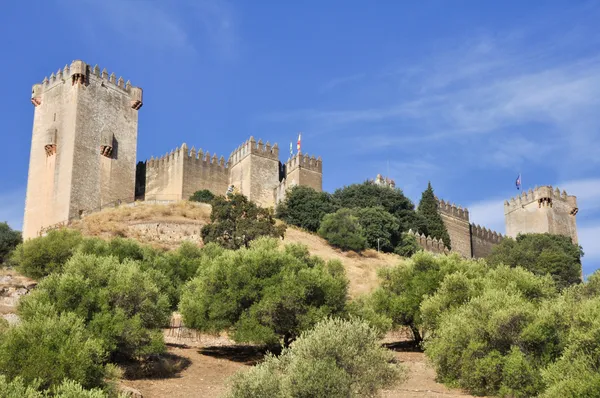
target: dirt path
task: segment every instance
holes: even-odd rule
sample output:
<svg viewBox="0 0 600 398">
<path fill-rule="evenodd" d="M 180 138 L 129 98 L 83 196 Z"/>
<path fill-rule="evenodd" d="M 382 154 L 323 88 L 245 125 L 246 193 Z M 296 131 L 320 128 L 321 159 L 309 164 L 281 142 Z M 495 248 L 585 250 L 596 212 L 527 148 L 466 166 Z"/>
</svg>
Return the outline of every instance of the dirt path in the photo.
<svg viewBox="0 0 600 398">
<path fill-rule="evenodd" d="M 173 377 L 161 379 L 150 379 L 128 380 L 123 381 L 124 385 L 132 387 L 140 391 L 144 398 L 154 398 L 171 397 L 175 398 L 194 397 L 220 397 L 227 391 L 227 379 L 238 370 L 251 366 L 261 359 L 263 354 L 252 347 L 235 345 L 224 337 L 217 338 L 201 337 L 199 341 L 195 341 L 185 346 L 169 345 L 168 352 L 189 360 L 189 366 Z M 397 350 L 395 354 L 399 361 L 409 369 L 408 381 L 390 390 L 383 391 L 382 396 L 386 398 L 395 397 L 417 398 L 432 397 L 446 398 L 465 397 L 473 397 L 458 390 L 450 389 L 435 381 L 435 372 L 427 363 L 423 353 L 407 351 L 392 344 L 390 348 Z"/>
</svg>

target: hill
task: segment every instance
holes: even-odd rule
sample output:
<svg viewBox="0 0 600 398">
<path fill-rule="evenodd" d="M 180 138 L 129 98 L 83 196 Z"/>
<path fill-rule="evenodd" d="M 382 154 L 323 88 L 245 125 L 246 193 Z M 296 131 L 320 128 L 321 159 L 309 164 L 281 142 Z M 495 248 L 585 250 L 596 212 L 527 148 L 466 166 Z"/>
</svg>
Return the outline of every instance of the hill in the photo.
<svg viewBox="0 0 600 398">
<path fill-rule="evenodd" d="M 150 244 L 168 249 L 176 248 L 182 241 L 192 241 L 202 245 L 200 233 L 201 228 L 210 221 L 210 205 L 199 203 L 183 201 L 177 203 L 161 204 L 150 204 L 141 202 L 108 209 L 89 215 L 78 221 L 72 223 L 72 228 L 79 230 L 86 235 L 107 238 L 119 236 L 135 239 L 143 243 Z M 294 227 L 288 227 L 283 243 L 299 243 L 308 246 L 311 253 L 326 259 L 337 259 L 343 263 L 350 282 L 350 293 L 351 297 L 371 291 L 377 284 L 376 270 L 380 268 L 397 264 L 402 258 L 393 254 L 379 253 L 370 249 L 360 254 L 353 252 L 343 252 L 330 246 L 326 241 L 318 236 Z"/>
</svg>

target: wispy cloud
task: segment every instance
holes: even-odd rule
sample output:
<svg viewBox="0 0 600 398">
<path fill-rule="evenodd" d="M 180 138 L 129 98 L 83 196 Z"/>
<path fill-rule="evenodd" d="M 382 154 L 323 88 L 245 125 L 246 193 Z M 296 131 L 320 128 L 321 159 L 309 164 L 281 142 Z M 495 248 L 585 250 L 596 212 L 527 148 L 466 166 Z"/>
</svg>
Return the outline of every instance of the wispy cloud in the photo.
<svg viewBox="0 0 600 398">
<path fill-rule="evenodd" d="M 126 0 L 105 0 L 101 1 L 87 0 L 76 1 L 70 0 L 58 0 L 69 11 L 77 10 L 74 16 L 86 31 L 100 41 L 107 32 L 114 32 L 124 40 L 157 51 L 164 52 L 199 53 L 198 32 L 204 32 L 204 36 L 223 54 L 228 56 L 232 54 L 236 40 L 236 34 L 232 7 L 223 0 L 183 0 L 176 2 L 166 2 Z"/>
<path fill-rule="evenodd" d="M 0 193 L 0 222 L 7 222 L 13 229 L 20 230 L 22 229 L 25 201 L 25 188 L 23 187 L 8 192 Z"/>
<path fill-rule="evenodd" d="M 340 86 L 354 82 L 358 81 L 364 78 L 367 75 L 364 73 L 358 73 L 352 75 L 340 77 L 332 79 L 323 85 L 320 91 L 322 93 L 330 91 Z"/>
</svg>

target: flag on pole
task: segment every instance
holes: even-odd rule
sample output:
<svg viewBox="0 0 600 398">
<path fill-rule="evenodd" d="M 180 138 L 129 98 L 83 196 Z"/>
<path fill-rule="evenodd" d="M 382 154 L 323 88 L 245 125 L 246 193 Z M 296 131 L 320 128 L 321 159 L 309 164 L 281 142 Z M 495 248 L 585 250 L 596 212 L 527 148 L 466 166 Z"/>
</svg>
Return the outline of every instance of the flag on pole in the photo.
<svg viewBox="0 0 600 398">
<path fill-rule="evenodd" d="M 301 133 L 299 133 L 297 144 L 297 151 L 300 152 L 301 150 Z"/>
<path fill-rule="evenodd" d="M 293 145 L 291 141 L 290 144 L 290 156 L 293 156 Z"/>
<path fill-rule="evenodd" d="M 522 183 L 521 178 L 521 174 L 519 174 L 516 180 L 516 187 L 519 191 L 520 190 Z"/>
</svg>

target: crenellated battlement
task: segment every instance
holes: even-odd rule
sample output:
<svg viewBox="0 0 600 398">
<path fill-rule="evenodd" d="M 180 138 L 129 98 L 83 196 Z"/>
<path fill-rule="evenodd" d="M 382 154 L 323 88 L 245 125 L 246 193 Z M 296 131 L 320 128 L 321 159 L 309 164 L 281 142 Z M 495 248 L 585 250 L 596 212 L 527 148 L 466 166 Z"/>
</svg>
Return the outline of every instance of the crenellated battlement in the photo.
<svg viewBox="0 0 600 398">
<path fill-rule="evenodd" d="M 551 186 L 542 186 L 540 187 L 536 187 L 532 190 L 524 191 L 519 195 L 504 202 L 505 214 L 511 213 L 515 210 L 520 209 L 532 203 L 537 202 L 538 207 L 553 207 L 556 200 L 564 203 L 573 210 L 570 210 L 575 213 L 577 213 L 577 205 L 576 196 L 568 195 L 566 191 L 561 191 L 558 187 L 554 188 Z"/>
<path fill-rule="evenodd" d="M 225 158 L 223 156 L 217 157 L 216 153 L 211 155 L 208 151 L 205 152 L 201 149 L 196 150 L 194 146 L 189 150 L 188 147 L 185 143 L 181 146 L 162 156 L 157 158 L 152 157 L 146 161 L 146 168 L 156 168 L 167 167 L 174 162 L 184 162 L 203 167 L 221 168 L 224 172 L 229 169 L 229 164 L 225 162 Z"/>
<path fill-rule="evenodd" d="M 480 226 L 473 223 L 471 223 L 471 235 L 475 237 L 479 238 L 490 243 L 497 244 L 501 242 L 504 237 L 502 234 Z"/>
<path fill-rule="evenodd" d="M 430 236 L 426 236 L 417 232 L 413 232 L 411 228 L 408 233 L 416 238 L 418 245 L 426 251 L 442 254 L 447 254 L 451 251 L 447 248 L 442 239 L 433 238 Z"/>
<path fill-rule="evenodd" d="M 317 158 L 308 154 L 303 154 L 299 152 L 289 159 L 286 164 L 288 174 L 292 171 L 297 168 L 302 168 L 310 170 L 315 172 L 322 173 L 322 159 L 320 156 Z"/>
<path fill-rule="evenodd" d="M 230 155 L 228 163 L 232 166 L 238 163 L 247 156 L 251 154 L 275 160 L 279 160 L 279 148 L 277 142 L 272 146 L 268 140 L 265 144 L 260 138 L 257 142 L 252 135 L 250 138 L 233 151 Z"/>
<path fill-rule="evenodd" d="M 101 71 L 97 64 L 93 67 L 80 60 L 75 60 L 70 65 L 66 65 L 61 69 L 59 68 L 56 73 L 51 73 L 50 77 L 45 77 L 41 83 L 32 86 L 32 94 L 31 101 L 34 106 L 41 106 L 41 97 L 44 91 L 51 90 L 55 85 L 70 83 L 73 85 L 79 84 L 88 85 L 96 79 L 103 87 L 111 87 L 119 90 L 131 97 L 131 107 L 136 110 L 140 109 L 143 104 L 143 92 L 141 88 L 132 86 L 129 80 L 125 81 L 122 77 L 117 78 L 114 72 L 109 75 L 105 68 Z"/>
<path fill-rule="evenodd" d="M 453 203 L 447 202 L 443 200 L 436 199 L 438 200 L 438 209 L 441 213 L 457 218 L 464 220 L 468 222 L 469 220 L 469 213 L 468 209 L 458 206 Z"/>
</svg>

